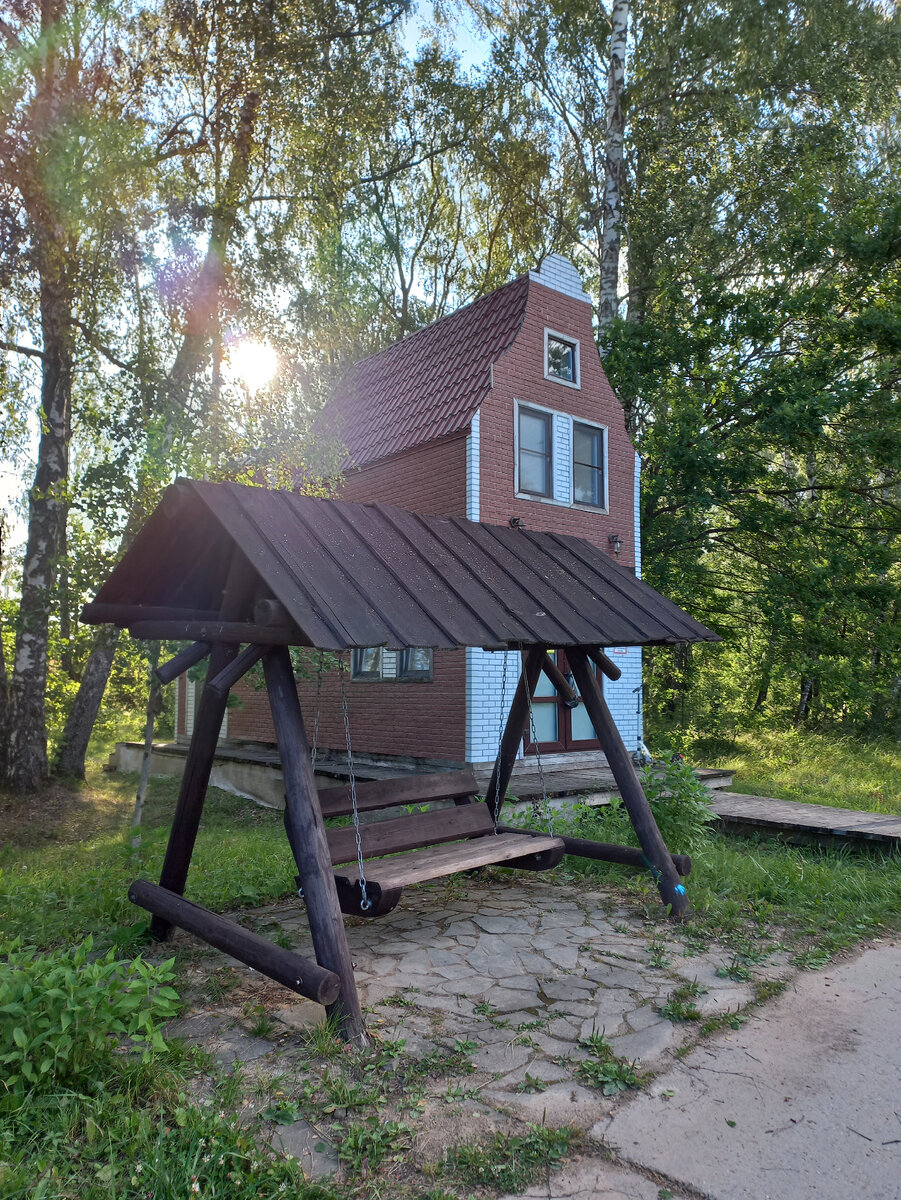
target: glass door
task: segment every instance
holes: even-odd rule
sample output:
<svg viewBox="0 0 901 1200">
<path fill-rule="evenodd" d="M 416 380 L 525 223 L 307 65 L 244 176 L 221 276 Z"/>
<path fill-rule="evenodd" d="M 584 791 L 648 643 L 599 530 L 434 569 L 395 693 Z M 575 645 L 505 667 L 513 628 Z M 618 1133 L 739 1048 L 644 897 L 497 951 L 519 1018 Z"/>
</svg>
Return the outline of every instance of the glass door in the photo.
<svg viewBox="0 0 901 1200">
<path fill-rule="evenodd" d="M 581 701 L 576 707 L 570 708 L 565 705 L 546 676 L 542 673 L 537 684 L 532 704 L 538 748 L 542 754 L 564 751 L 598 749 L 600 745 L 596 732 Z M 550 655 L 574 686 L 564 651 L 551 650 Z M 525 744 L 525 753 L 534 754 L 536 750 L 529 731 Z M 597 668 L 593 668 L 602 687 L 602 678 Z"/>
</svg>

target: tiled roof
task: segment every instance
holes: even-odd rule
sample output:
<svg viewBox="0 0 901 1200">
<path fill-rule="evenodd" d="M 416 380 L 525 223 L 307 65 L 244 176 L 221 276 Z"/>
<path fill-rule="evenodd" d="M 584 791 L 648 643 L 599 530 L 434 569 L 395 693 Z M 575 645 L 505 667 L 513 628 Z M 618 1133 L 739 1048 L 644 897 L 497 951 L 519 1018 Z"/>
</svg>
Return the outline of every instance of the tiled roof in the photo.
<svg viewBox="0 0 901 1200">
<path fill-rule="evenodd" d="M 491 383 L 491 365 L 505 353 L 518 334 L 524 318 L 530 278 L 526 274 L 499 289 L 355 365 L 342 380 L 327 410 L 329 422 L 348 450 L 348 465 L 358 466 L 467 428 Z"/>
</svg>

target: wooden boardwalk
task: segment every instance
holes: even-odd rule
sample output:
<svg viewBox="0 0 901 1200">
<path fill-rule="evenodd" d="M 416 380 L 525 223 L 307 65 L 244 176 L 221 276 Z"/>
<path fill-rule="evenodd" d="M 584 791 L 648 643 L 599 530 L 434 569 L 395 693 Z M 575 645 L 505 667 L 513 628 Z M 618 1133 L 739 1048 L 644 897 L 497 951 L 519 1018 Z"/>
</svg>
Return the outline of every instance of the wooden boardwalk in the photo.
<svg viewBox="0 0 901 1200">
<path fill-rule="evenodd" d="M 901 848 L 901 816 L 823 806 L 716 790 L 711 795 L 711 806 L 724 828 L 744 832 L 758 830 L 769 831 L 789 841 L 831 843 L 839 841 L 878 844 L 886 848 Z"/>
</svg>

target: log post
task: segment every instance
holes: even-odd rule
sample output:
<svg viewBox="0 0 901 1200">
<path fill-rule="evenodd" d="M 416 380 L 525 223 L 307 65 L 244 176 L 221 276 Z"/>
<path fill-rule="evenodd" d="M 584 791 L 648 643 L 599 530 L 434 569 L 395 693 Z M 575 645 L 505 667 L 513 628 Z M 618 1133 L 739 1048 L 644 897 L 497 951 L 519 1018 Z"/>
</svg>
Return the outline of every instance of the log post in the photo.
<svg viewBox="0 0 901 1200">
<path fill-rule="evenodd" d="M 180 786 L 178 798 L 160 879 L 160 886 L 180 895 L 184 892 L 189 867 L 196 839 L 220 731 L 226 708 L 227 694 L 221 695 L 205 684 L 197 714 Z M 237 654 L 237 646 L 217 643 L 212 647 L 207 679 L 211 679 L 226 667 Z M 151 935 L 157 940 L 166 940 L 172 933 L 172 923 L 157 914 L 153 916 L 150 926 Z"/>
<path fill-rule="evenodd" d="M 335 1014 L 344 1040 L 365 1045 L 367 1036 L 357 993 L 313 771 L 312 764 L 288 648 L 279 646 L 269 651 L 263 659 L 270 705 L 283 769 L 286 806 L 284 815 L 286 830 L 302 884 L 314 949 L 319 965 L 340 977 L 341 989 L 338 1000 L 327 1009 L 330 1015 Z"/>
<path fill-rule="evenodd" d="M 576 707 L 579 702 L 579 698 L 553 659 L 546 652 L 542 665 L 542 670 L 555 689 L 566 706 L 570 708 Z"/>
<path fill-rule="evenodd" d="M 496 763 L 485 794 L 485 800 L 494 818 L 498 817 L 503 804 L 529 714 L 529 697 L 533 693 L 544 664 L 547 648 L 543 645 L 532 645 L 527 654 L 524 669 L 521 673 L 513 699 L 502 738 Z"/>
<path fill-rule="evenodd" d="M 567 649 L 567 657 L 588 715 L 594 726 L 645 856 L 664 902 L 675 917 L 681 917 L 689 906 L 684 887 L 680 882 L 675 866 L 661 835 L 631 759 L 610 713 L 593 669 L 589 665 L 589 658 L 585 647 Z"/>
</svg>

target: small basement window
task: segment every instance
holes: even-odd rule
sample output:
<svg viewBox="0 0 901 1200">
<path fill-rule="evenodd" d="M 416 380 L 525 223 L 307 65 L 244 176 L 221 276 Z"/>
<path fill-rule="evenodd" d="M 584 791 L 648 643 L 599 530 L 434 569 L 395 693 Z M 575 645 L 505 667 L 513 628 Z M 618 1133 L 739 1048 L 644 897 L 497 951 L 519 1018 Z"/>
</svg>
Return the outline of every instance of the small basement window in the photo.
<svg viewBox="0 0 901 1200">
<path fill-rule="evenodd" d="M 358 649 L 352 650 L 351 675 L 351 680 L 376 680 L 382 678 L 382 669 L 383 647 L 374 647 L 372 648 Z"/>
<path fill-rule="evenodd" d="M 412 681 L 431 682 L 433 673 L 433 649 L 427 648 L 410 648 L 400 652 L 398 668 L 398 679 L 405 681 Z"/>
<path fill-rule="evenodd" d="M 569 340 L 550 331 L 545 332 L 546 357 L 545 374 L 547 378 L 553 379 L 575 387 L 579 387 L 579 363 L 578 342 Z"/>
</svg>

